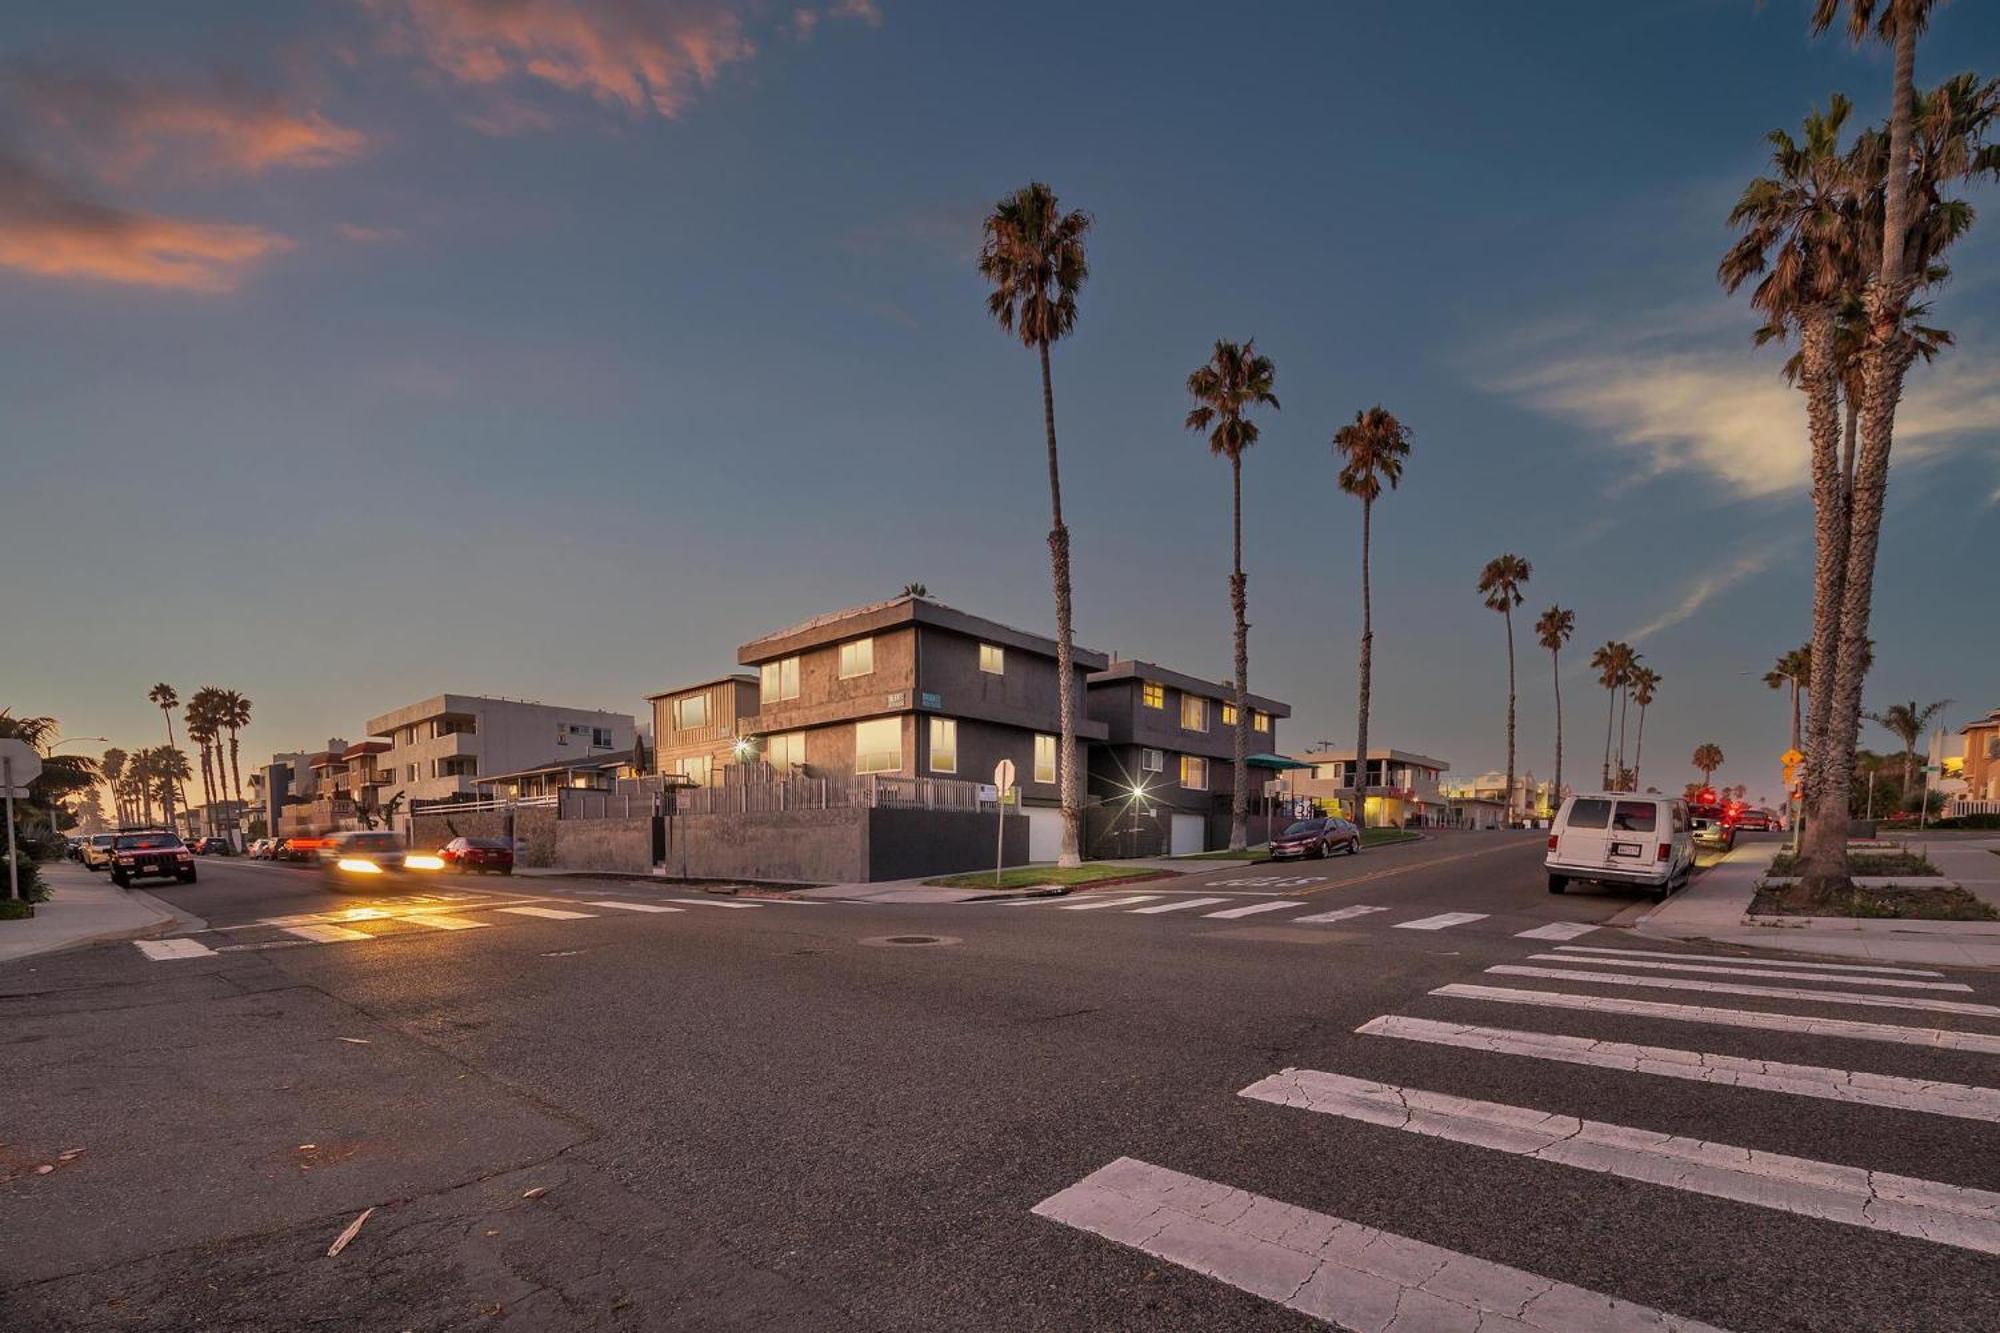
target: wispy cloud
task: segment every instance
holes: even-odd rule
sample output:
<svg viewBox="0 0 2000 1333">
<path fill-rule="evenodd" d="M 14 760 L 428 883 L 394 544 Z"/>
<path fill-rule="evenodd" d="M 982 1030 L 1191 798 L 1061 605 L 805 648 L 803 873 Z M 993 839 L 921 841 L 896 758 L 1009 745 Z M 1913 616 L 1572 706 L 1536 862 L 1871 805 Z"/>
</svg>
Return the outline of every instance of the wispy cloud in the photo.
<svg viewBox="0 0 2000 1333">
<path fill-rule="evenodd" d="M 86 198 L 18 159 L 0 153 L 0 267 L 47 278 L 76 279 L 206 293 L 229 292 L 255 262 L 292 247 L 287 238 L 251 225 L 179 218 L 127 210 Z"/>
<path fill-rule="evenodd" d="M 342 222 L 334 225 L 335 234 L 346 240 L 358 244 L 384 244 L 406 240 L 407 233 L 403 229 Z"/>
<path fill-rule="evenodd" d="M 1764 571 L 1795 548 L 1795 542 L 1785 541 L 1763 549 L 1747 551 L 1720 568 L 1706 570 L 1694 577 L 1686 586 L 1678 602 L 1652 620 L 1626 632 L 1623 637 L 1629 641 L 1638 642 L 1685 622 L 1693 617 L 1712 601 Z"/>
<path fill-rule="evenodd" d="M 905 251 L 914 247 L 957 261 L 969 258 L 978 251 L 984 214 L 976 204 L 961 204 L 925 206 L 850 227 L 840 236 L 842 246 L 859 254 L 879 254 Z"/>
<path fill-rule="evenodd" d="M 828 10 L 830 16 L 839 19 L 853 19 L 864 23 L 872 27 L 879 27 L 883 20 L 882 13 L 874 0 L 840 0 Z"/>
</svg>

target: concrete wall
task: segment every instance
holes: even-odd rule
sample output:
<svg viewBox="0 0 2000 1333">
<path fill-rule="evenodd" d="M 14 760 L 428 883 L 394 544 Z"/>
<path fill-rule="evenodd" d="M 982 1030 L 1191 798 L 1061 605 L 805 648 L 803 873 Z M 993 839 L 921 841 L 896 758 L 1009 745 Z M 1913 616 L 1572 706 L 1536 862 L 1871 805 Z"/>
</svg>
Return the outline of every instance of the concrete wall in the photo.
<svg viewBox="0 0 2000 1333">
<path fill-rule="evenodd" d="M 818 883 L 857 882 L 868 878 L 868 817 L 873 811 L 857 808 L 763 814 L 682 815 L 669 822 L 668 873 L 697 878 L 731 879 L 736 878 Z"/>
<path fill-rule="evenodd" d="M 882 809 L 868 810 L 869 878 L 880 881 L 988 869 L 994 865 L 999 834 L 997 813 Z M 1025 864 L 1028 852 L 1028 820 L 1011 814 L 1006 820 L 1004 865 Z"/>
<path fill-rule="evenodd" d="M 502 837 L 506 835 L 506 813 L 498 811 L 425 813 L 414 816 L 413 847 L 431 849 L 441 847 L 455 837 Z M 529 808 L 516 811 L 514 829 L 517 863 L 529 867 L 546 867 L 556 864 L 557 824 L 554 808 Z"/>
<path fill-rule="evenodd" d="M 584 820 L 576 819 L 556 821 L 554 832 L 554 864 L 565 869 L 648 874 L 652 867 L 651 816 Z"/>
</svg>

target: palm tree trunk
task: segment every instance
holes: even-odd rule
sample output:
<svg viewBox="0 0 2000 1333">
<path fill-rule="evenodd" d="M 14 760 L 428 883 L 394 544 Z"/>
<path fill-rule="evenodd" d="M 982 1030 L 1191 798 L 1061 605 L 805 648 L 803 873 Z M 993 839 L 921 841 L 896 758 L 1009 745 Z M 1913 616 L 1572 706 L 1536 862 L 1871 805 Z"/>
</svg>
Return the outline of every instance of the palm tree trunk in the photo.
<svg viewBox="0 0 2000 1333">
<path fill-rule="evenodd" d="M 1849 396 L 1844 403 L 1845 415 L 1841 468 L 1844 494 L 1851 495 L 1856 463 L 1857 432 L 1860 412 L 1860 403 Z"/>
<path fill-rule="evenodd" d="M 165 807 L 167 823 L 171 825 L 173 808 L 175 799 L 174 780 L 170 777 L 165 779 L 165 790 L 162 795 L 162 801 Z M 171 710 L 162 706 L 163 717 L 165 718 L 170 750 L 176 748 Z"/>
<path fill-rule="evenodd" d="M 1364 514 L 1361 577 L 1363 628 L 1360 647 L 1358 717 L 1353 775 L 1355 822 L 1358 828 L 1364 825 L 1368 758 L 1369 728 L 1372 688 L 1372 599 L 1370 567 L 1372 539 L 1372 500 L 1363 495 Z"/>
<path fill-rule="evenodd" d="M 1049 536 L 1057 622 L 1057 663 L 1060 686 L 1058 776 L 1062 828 L 1058 865 L 1067 869 L 1080 865 L 1080 785 L 1076 768 L 1075 743 L 1076 709 L 1072 637 L 1073 632 L 1069 534 L 1062 517 L 1057 438 L 1055 429 L 1049 347 L 1045 339 L 1039 345 L 1052 518 Z"/>
<path fill-rule="evenodd" d="M 1619 691 L 1619 718 L 1616 769 L 1614 790 L 1623 790 L 1626 770 L 1625 759 L 1625 745 L 1630 692 L 1629 687 L 1621 687 Z"/>
<path fill-rule="evenodd" d="M 1516 751 L 1516 693 L 1514 648 L 1511 625 L 1511 604 L 1504 609 L 1506 625 L 1508 661 L 1507 757 L 1503 806 L 1503 818 L 1510 828 L 1514 786 Z"/>
<path fill-rule="evenodd" d="M 236 818 L 240 818 L 243 803 L 239 756 L 239 738 L 237 729 L 232 726 L 229 730 L 229 753 L 233 790 L 238 816 L 232 819 L 232 829 L 236 824 Z"/>
<path fill-rule="evenodd" d="M 1562 799 L 1563 738 L 1559 651 L 1552 649 L 1552 675 L 1555 697 L 1555 756 L 1552 798 L 1555 805 L 1559 806 Z"/>
<path fill-rule="evenodd" d="M 1632 772 L 1632 790 L 1636 791 L 1640 790 L 1640 777 L 1643 748 L 1643 732 L 1647 706 L 1643 702 L 1640 706 Z"/>
<path fill-rule="evenodd" d="M 1813 604 L 1812 677 L 1809 683 L 1805 739 L 1805 792 L 1808 805 L 1825 783 L 1831 753 L 1827 741 L 1830 704 L 1838 661 L 1849 524 L 1848 472 L 1839 457 L 1838 380 L 1833 367 L 1834 315 L 1829 306 L 1809 311 L 1802 332 L 1802 377 L 1807 394 L 1816 551 Z M 1840 817 L 1839 845 L 1844 865 L 1846 816 Z"/>
<path fill-rule="evenodd" d="M 1906 800 L 1914 780 L 1916 763 L 1914 749 L 1917 738 L 1913 735 L 1904 738 L 1906 743 L 1903 760 L 1903 769 L 1902 780 L 1904 797 Z"/>
<path fill-rule="evenodd" d="M 1244 850 L 1247 844 L 1248 788 L 1247 759 L 1250 722 L 1247 691 L 1247 587 L 1242 565 L 1241 493 L 1241 463 L 1239 454 L 1232 456 L 1232 511 L 1233 515 L 1231 601 L 1234 624 L 1234 650 L 1236 719 L 1233 738 L 1234 770 L 1232 788 L 1230 850 Z"/>
<path fill-rule="evenodd" d="M 1601 771 L 1601 789 L 1607 791 L 1611 790 L 1611 738 L 1617 698 L 1616 687 L 1608 687 L 1607 704 L 1607 727 L 1605 735 L 1604 754 Z"/>
</svg>

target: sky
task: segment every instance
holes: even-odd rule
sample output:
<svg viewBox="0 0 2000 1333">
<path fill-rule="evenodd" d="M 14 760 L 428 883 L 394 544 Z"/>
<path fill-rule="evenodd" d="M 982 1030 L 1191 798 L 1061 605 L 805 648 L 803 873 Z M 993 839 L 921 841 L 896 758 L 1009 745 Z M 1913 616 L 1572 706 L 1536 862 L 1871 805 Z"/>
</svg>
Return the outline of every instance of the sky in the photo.
<svg viewBox="0 0 2000 1333">
<path fill-rule="evenodd" d="M 1844 90 L 1864 123 L 1885 114 L 1887 55 L 1807 31 L 1808 0 L 1369 4 L 1198 5 L 952 4 L 886 0 L 349 0 L 327 4 L 18 2 L 0 17 L 0 704 L 130 748 L 163 740 L 148 686 L 227 685 L 255 701 L 245 757 L 360 736 L 364 718 L 448 689 L 635 712 L 649 693 L 734 670 L 737 645 L 788 623 L 924 582 L 939 601 L 1051 633 L 1041 402 L 1034 356 L 992 324 L 974 262 L 982 216 L 1002 194 L 1037 179 L 1095 218 L 1078 327 L 1052 354 L 1080 643 L 1219 680 L 1230 670 L 1228 466 L 1185 428 L 1186 380 L 1218 338 L 1257 339 L 1282 400 L 1243 467 L 1253 689 L 1293 705 L 1282 747 L 1353 743 L 1359 622 L 1360 504 L 1337 489 L 1332 432 L 1379 401 L 1415 432 L 1404 483 L 1375 507 L 1373 741 L 1444 758 L 1463 777 L 1505 761 L 1506 627 L 1473 590 L 1488 558 L 1518 552 L 1534 569 L 1516 624 L 1520 770 L 1553 769 L 1553 671 L 1531 623 L 1552 602 L 1577 613 L 1563 668 L 1568 779 L 1595 779 L 1608 699 L 1583 664 L 1595 644 L 1628 638 L 1664 680 L 1646 722 L 1644 781 L 1678 791 L 1698 742 L 1725 748 L 1721 780 L 1776 797 L 1789 713 L 1759 676 L 1809 634 L 1811 545 L 1802 402 L 1750 340 L 1752 312 L 1715 283 L 1733 196 L 1767 164 L 1764 135 Z M 1910 377 L 1879 565 L 1868 707 L 1951 697 L 1953 725 L 2000 706 L 2000 619 L 1991 614 L 2000 546 L 2000 190 L 1971 190 L 1983 213 L 1932 310 L 1959 346 Z M 1967 69 L 2000 76 L 2000 5 L 1944 4 L 1918 50 L 1920 84 Z"/>
</svg>

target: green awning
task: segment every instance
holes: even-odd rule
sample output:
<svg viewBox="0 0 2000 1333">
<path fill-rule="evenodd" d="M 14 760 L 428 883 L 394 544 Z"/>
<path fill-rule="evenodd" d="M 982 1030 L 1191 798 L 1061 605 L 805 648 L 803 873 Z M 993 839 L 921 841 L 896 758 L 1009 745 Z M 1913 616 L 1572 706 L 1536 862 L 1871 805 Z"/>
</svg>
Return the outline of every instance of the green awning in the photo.
<svg viewBox="0 0 2000 1333">
<path fill-rule="evenodd" d="M 1247 755 L 1245 761 L 1246 765 L 1273 770 L 1288 770 L 1309 769 L 1314 766 L 1310 763 L 1294 760 L 1284 756 L 1266 753 Z"/>
</svg>

